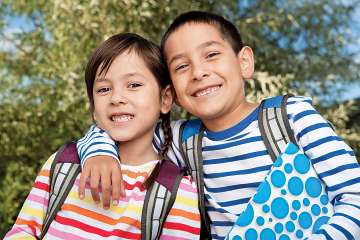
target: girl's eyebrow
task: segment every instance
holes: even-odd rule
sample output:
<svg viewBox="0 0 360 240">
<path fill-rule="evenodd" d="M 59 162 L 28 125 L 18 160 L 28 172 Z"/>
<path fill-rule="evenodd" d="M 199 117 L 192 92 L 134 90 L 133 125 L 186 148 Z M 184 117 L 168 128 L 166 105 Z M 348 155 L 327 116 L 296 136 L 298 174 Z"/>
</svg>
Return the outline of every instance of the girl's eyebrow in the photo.
<svg viewBox="0 0 360 240">
<path fill-rule="evenodd" d="M 129 72 L 131 73 L 127 73 L 121 76 L 121 79 L 125 79 L 136 76 L 143 78 L 147 78 L 144 75 L 138 72 Z M 104 77 L 96 77 L 95 82 L 101 82 L 112 81 L 108 78 Z"/>
<path fill-rule="evenodd" d="M 95 82 L 101 82 L 110 81 L 110 79 L 103 77 L 96 77 Z"/>
</svg>

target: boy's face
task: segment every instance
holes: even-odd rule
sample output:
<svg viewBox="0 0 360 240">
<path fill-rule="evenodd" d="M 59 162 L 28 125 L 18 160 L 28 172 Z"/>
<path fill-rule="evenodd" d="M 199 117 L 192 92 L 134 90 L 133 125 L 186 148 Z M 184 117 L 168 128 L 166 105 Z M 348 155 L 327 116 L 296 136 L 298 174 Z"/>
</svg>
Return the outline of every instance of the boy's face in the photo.
<svg viewBox="0 0 360 240">
<path fill-rule="evenodd" d="M 229 42 L 224 39 L 221 34 L 215 26 L 203 23 L 187 23 L 170 35 L 166 42 L 164 47 L 167 63 L 172 81 L 176 92 L 178 103 L 193 115 L 199 117 L 208 129 L 213 130 L 222 130 L 220 126 L 225 126 L 237 123 L 238 113 L 245 101 L 243 78 L 251 77 L 253 70 L 253 63 L 252 52 L 250 48 L 243 48 L 237 55 L 233 50 Z"/>
</svg>

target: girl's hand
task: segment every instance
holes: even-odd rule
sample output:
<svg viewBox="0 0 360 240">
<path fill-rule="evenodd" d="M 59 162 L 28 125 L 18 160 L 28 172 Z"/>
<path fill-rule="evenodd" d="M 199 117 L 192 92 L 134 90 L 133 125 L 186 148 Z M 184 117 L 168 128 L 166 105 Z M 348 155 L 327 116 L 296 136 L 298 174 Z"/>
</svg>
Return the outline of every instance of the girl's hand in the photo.
<svg viewBox="0 0 360 240">
<path fill-rule="evenodd" d="M 103 208 L 108 210 L 110 206 L 110 200 L 112 196 L 112 204 L 117 206 L 120 196 L 124 197 L 125 193 L 121 171 L 121 168 L 116 159 L 109 156 L 99 155 L 90 158 L 86 161 L 82 171 L 80 179 L 79 194 L 79 198 L 82 199 L 85 197 L 85 185 L 89 177 L 90 179 L 90 185 L 92 197 L 95 203 L 99 204 L 100 200 L 99 191 L 101 185 Z"/>
</svg>

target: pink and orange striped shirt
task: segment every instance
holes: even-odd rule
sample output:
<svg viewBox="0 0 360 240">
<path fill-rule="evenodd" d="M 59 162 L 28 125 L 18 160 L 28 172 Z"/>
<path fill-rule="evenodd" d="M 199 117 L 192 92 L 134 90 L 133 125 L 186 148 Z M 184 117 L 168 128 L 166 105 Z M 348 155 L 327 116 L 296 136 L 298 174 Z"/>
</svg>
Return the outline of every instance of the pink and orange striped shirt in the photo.
<svg viewBox="0 0 360 240">
<path fill-rule="evenodd" d="M 121 198 L 117 206 L 111 206 L 109 210 L 104 210 L 101 205 L 95 204 L 91 197 L 90 188 L 89 184 L 86 185 L 85 198 L 81 201 L 78 196 L 78 190 L 80 175 L 77 177 L 76 181 L 62 207 L 51 224 L 47 233 L 44 238 L 53 240 L 62 239 L 70 240 L 73 239 L 81 240 L 90 239 L 141 239 L 141 216 L 143 203 L 146 191 L 142 184 L 148 177 L 157 162 L 158 161 L 152 161 L 142 165 L 136 166 L 122 165 L 123 178 L 125 185 L 126 197 Z M 20 239 L 38 239 L 41 234 L 42 225 L 47 209 L 49 193 L 49 177 L 50 167 L 55 155 L 54 153 L 47 161 L 37 177 L 34 185 L 25 202 L 13 227 L 4 238 L 9 240 Z M 175 202 L 164 224 L 164 227 L 160 239 L 172 239 L 176 240 L 191 239 L 199 239 L 200 229 L 200 216 L 197 204 L 197 197 L 196 184 L 188 177 L 184 177 L 180 183 Z"/>
</svg>

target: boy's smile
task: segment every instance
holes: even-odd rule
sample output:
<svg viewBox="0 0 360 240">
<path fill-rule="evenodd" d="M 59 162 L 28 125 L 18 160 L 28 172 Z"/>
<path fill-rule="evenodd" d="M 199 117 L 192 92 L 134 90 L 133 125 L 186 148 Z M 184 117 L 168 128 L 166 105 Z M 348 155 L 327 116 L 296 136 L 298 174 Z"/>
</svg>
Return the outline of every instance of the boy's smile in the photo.
<svg viewBox="0 0 360 240">
<path fill-rule="evenodd" d="M 252 52 L 250 48 L 244 47 L 237 55 L 234 51 L 228 41 L 224 39 L 216 26 L 204 23 L 187 23 L 173 32 L 166 41 L 164 48 L 166 61 L 175 90 L 179 104 L 189 112 L 195 116 L 200 118 L 208 129 L 215 131 L 223 130 L 236 124 L 254 108 L 254 104 L 250 104 L 245 101 L 244 84 L 243 78 L 251 77 L 253 70 L 253 63 Z"/>
</svg>

